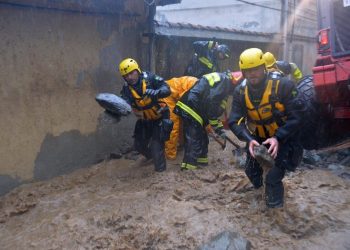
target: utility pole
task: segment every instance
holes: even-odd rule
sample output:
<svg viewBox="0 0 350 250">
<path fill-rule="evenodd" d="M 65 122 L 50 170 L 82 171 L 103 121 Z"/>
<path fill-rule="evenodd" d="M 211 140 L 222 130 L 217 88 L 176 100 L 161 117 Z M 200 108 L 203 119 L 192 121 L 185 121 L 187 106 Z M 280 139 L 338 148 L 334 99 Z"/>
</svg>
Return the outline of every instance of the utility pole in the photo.
<svg viewBox="0 0 350 250">
<path fill-rule="evenodd" d="M 154 0 L 152 3 L 148 4 L 148 11 L 149 9 L 148 18 L 148 24 L 149 32 L 148 30 L 149 39 L 148 58 L 148 69 L 152 72 L 156 71 L 155 70 L 154 50 L 155 38 L 154 19 L 154 17 L 156 13 L 156 4 Z"/>
<path fill-rule="evenodd" d="M 284 61 L 289 61 L 289 50 L 288 31 L 288 27 L 289 13 L 288 15 L 289 7 L 289 0 L 281 0 L 282 4 L 281 19 L 281 27 L 283 31 L 283 36 L 282 34 L 283 40 L 283 53 L 282 57 Z"/>
</svg>

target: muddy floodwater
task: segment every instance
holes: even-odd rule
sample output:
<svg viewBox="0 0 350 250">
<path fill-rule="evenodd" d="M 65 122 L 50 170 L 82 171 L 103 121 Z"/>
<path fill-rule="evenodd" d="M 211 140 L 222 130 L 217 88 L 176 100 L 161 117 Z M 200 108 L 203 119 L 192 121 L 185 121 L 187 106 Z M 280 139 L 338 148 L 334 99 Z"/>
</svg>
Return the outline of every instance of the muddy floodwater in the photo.
<svg viewBox="0 0 350 250">
<path fill-rule="evenodd" d="M 93 166 L 47 181 L 23 185 L 0 198 L 0 249 L 195 249 L 207 243 L 214 237 L 224 231 L 234 232 L 250 242 L 252 249 L 350 249 L 350 180 L 342 178 L 327 170 L 316 167 L 312 169 L 302 167 L 293 173 L 288 173 L 284 180 L 285 186 L 285 205 L 283 209 L 267 209 L 263 201 L 261 190 L 254 190 L 233 155 L 230 147 L 223 151 L 214 142 L 210 142 L 210 163 L 207 168 L 195 171 L 180 171 L 181 156 L 175 161 L 169 161 L 167 172 L 155 173 L 151 163 L 144 163 L 142 159 L 134 160 L 121 159 L 105 161 Z"/>
</svg>

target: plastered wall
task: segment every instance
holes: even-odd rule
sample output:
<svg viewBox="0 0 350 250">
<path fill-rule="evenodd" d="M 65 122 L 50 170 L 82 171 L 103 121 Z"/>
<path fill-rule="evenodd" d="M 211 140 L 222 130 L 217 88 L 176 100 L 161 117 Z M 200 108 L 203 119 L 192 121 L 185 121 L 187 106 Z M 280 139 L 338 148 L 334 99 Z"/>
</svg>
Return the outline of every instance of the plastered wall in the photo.
<svg viewBox="0 0 350 250">
<path fill-rule="evenodd" d="M 102 113 L 103 109 L 93 100 L 96 94 L 102 92 L 119 93 L 123 82 L 116 69 L 118 64 L 123 58 L 131 56 L 141 60 L 143 50 L 140 41 L 141 28 L 137 19 L 125 16 L 82 13 L 10 6 L 2 5 L 0 9 L 0 103 L 0 160 L 0 195 L 22 183 L 35 180 L 47 179 L 57 175 L 68 173 L 77 168 L 88 166 L 104 159 L 111 151 L 124 149 L 130 147 L 134 121 L 132 115 L 113 123 L 104 121 Z"/>
</svg>

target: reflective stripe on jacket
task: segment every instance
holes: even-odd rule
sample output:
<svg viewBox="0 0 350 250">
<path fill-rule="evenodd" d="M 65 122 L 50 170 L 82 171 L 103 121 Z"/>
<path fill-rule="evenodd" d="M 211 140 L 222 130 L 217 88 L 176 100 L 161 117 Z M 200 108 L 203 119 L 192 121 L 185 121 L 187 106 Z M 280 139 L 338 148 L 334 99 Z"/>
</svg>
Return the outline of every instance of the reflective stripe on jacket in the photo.
<svg viewBox="0 0 350 250">
<path fill-rule="evenodd" d="M 274 136 L 280 124 L 278 120 L 281 119 L 283 120 L 285 108 L 284 105 L 279 102 L 277 95 L 280 80 L 268 80 L 266 88 L 259 105 L 260 106 L 254 107 L 249 97 L 248 90 L 248 85 L 246 85 L 244 91 L 245 101 L 247 109 L 248 121 L 248 127 L 255 132 L 257 136 L 261 138 L 265 138 Z M 279 112 L 280 117 L 276 118 L 276 111 Z"/>
<path fill-rule="evenodd" d="M 203 78 L 207 79 L 208 82 L 211 87 L 214 87 L 216 83 L 220 82 L 221 80 L 220 75 L 218 73 L 214 72 L 215 73 L 211 73 L 204 75 L 203 74 Z"/>
<path fill-rule="evenodd" d="M 291 69 L 291 73 L 293 77 L 293 79 L 297 82 L 298 82 L 302 79 L 303 75 L 301 71 L 298 66 L 294 63 L 290 63 Z"/>
<path fill-rule="evenodd" d="M 276 61 L 276 63 L 277 69 L 274 70 L 278 71 L 282 73 L 282 76 L 286 76 L 291 75 L 295 83 L 297 83 L 302 79 L 303 75 L 301 71 L 296 64 L 292 62 L 280 61 Z"/>
<path fill-rule="evenodd" d="M 190 107 L 184 103 L 180 101 L 178 101 L 176 105 L 177 106 L 179 107 L 194 118 L 199 124 L 203 126 L 203 120 L 200 115 L 198 115 L 196 111 L 195 111 Z"/>
<path fill-rule="evenodd" d="M 218 121 L 218 117 L 224 112 L 227 101 L 228 94 L 231 94 L 234 88 L 231 78 L 227 74 L 214 72 L 203 76 L 190 90 L 186 92 L 180 100 L 176 103 L 175 113 L 183 117 L 186 116 L 190 116 L 194 120 L 198 122 L 201 126 L 205 126 L 209 123 L 215 126 L 216 125 L 221 127 L 222 123 Z"/>
<path fill-rule="evenodd" d="M 206 65 L 206 67 L 212 71 L 216 71 L 216 66 L 215 68 L 213 64 L 208 58 L 204 57 L 199 57 L 198 59 L 202 64 Z"/>
</svg>

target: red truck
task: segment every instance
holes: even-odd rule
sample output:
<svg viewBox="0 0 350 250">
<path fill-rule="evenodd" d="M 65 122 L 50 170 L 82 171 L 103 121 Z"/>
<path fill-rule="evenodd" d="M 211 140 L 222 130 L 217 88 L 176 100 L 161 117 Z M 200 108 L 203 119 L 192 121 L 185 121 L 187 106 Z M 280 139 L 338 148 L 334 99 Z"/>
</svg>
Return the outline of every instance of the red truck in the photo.
<svg viewBox="0 0 350 250">
<path fill-rule="evenodd" d="M 318 21 L 319 25 L 318 42 L 318 56 L 313 71 L 312 77 L 305 77 L 298 86 L 299 91 L 304 99 L 308 107 L 307 121 L 302 138 L 303 145 L 305 149 L 318 149 L 332 146 L 349 141 L 350 137 L 350 23 L 350 0 L 318 0 Z"/>
</svg>

